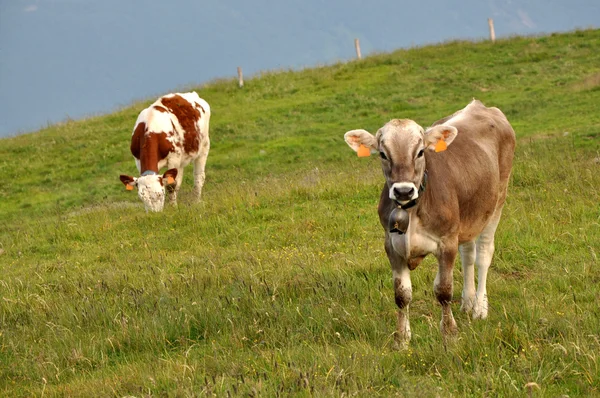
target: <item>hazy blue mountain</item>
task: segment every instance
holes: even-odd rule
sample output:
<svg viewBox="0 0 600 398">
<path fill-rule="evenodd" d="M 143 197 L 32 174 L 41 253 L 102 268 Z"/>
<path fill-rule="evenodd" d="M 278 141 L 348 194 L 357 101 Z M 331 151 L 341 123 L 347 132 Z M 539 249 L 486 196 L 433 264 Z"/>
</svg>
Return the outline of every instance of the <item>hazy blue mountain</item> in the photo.
<svg viewBox="0 0 600 398">
<path fill-rule="evenodd" d="M 600 0 L 426 0 L 422 1 L 354 0 L 253 1 L 233 0 L 206 1 L 190 0 L 151 1 L 133 0 L 0 0 L 0 137 L 38 129 L 47 123 L 109 112 L 136 99 L 146 98 L 220 77 L 235 76 L 238 64 L 247 76 L 262 70 L 300 68 L 350 59 L 355 57 L 353 39 L 359 37 L 363 54 L 459 39 L 483 39 L 488 37 L 487 18 L 494 18 L 497 37 L 555 32 L 600 26 Z"/>
</svg>

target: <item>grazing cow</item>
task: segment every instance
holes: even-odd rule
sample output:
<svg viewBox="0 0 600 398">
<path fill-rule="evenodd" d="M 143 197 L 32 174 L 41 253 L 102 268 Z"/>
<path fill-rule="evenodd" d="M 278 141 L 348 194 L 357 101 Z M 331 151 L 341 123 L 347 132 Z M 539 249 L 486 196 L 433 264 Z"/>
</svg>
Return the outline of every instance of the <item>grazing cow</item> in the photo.
<svg viewBox="0 0 600 398">
<path fill-rule="evenodd" d="M 199 201 L 205 178 L 205 167 L 210 146 L 209 133 L 210 105 L 195 92 L 170 94 L 163 96 L 139 114 L 132 135 L 130 148 L 141 176 L 137 178 L 121 174 L 120 179 L 128 190 L 138 187 L 138 194 L 145 206 L 146 210 L 159 211 L 163 210 L 166 188 L 172 204 L 176 204 L 177 194 L 182 182 L 184 167 L 194 161 L 194 195 Z M 162 176 L 158 173 L 164 166 L 168 169 Z"/>
<path fill-rule="evenodd" d="M 450 306 L 453 293 L 453 268 L 457 252 L 461 255 L 464 283 L 462 295 L 462 310 L 472 313 L 473 318 L 486 318 L 488 313 L 486 278 L 494 250 L 494 236 L 506 198 L 515 145 L 515 133 L 504 114 L 497 108 L 488 108 L 475 99 L 463 109 L 435 123 L 426 130 L 412 120 L 395 119 L 382 126 L 375 136 L 364 130 L 350 130 L 344 136 L 346 143 L 362 157 L 373 151 L 379 152 L 385 181 L 378 208 L 380 221 L 385 231 L 385 249 L 392 268 L 396 304 L 399 308 L 396 337 L 399 342 L 407 343 L 411 336 L 408 314 L 408 307 L 413 295 L 410 274 L 429 253 L 434 254 L 438 262 L 438 271 L 434 283 L 434 292 L 442 307 L 441 331 L 444 336 L 456 333 L 457 327 Z M 474 262 L 478 268 L 478 286 L 476 291 L 474 277 Z"/>
</svg>

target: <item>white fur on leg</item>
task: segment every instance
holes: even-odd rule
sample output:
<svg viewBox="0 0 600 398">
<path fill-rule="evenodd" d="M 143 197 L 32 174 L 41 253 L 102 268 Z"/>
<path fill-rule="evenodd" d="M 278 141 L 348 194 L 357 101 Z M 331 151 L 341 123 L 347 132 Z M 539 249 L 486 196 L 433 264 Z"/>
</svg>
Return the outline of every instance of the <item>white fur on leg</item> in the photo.
<svg viewBox="0 0 600 398">
<path fill-rule="evenodd" d="M 483 295 L 478 294 L 477 297 L 475 304 L 473 308 L 473 319 L 483 319 L 487 318 L 488 312 L 488 305 L 487 294 L 481 294 Z"/>
<path fill-rule="evenodd" d="M 473 308 L 473 314 L 472 312 L 473 319 L 485 319 L 488 314 L 488 303 L 486 287 L 487 275 L 494 250 L 493 240 L 485 246 L 478 244 L 477 254 L 478 274 L 478 284 L 475 304 Z"/>
<path fill-rule="evenodd" d="M 408 306 L 398 311 L 397 318 L 397 324 L 396 341 L 399 349 L 407 348 L 409 343 L 411 339 L 411 332 L 409 320 L 409 311 Z"/>
<path fill-rule="evenodd" d="M 194 186 L 193 195 L 194 193 L 195 200 L 199 201 L 201 197 L 202 191 L 203 186 L 205 181 L 205 174 L 203 171 L 201 174 L 197 174 L 195 175 Z"/>
<path fill-rule="evenodd" d="M 499 214 L 498 217 L 489 223 L 477 240 L 476 253 L 476 261 L 478 268 L 478 283 L 475 304 L 473 308 L 473 319 L 485 319 L 488 314 L 488 303 L 486 285 L 487 279 L 487 275 L 492 259 L 494 251 L 494 236 L 499 220 Z"/>
<path fill-rule="evenodd" d="M 476 251 L 475 242 L 471 241 L 472 242 L 466 242 L 459 246 L 459 250 L 462 264 L 463 280 L 463 286 L 461 306 L 461 311 L 468 312 L 472 311 L 475 304 L 476 298 L 474 267 Z"/>
<path fill-rule="evenodd" d="M 194 188 L 193 193 L 196 201 L 200 201 L 201 196 L 203 187 L 205 180 L 205 168 L 210 147 L 210 142 L 207 136 L 206 139 L 202 146 L 200 156 L 195 160 L 194 167 Z"/>
</svg>

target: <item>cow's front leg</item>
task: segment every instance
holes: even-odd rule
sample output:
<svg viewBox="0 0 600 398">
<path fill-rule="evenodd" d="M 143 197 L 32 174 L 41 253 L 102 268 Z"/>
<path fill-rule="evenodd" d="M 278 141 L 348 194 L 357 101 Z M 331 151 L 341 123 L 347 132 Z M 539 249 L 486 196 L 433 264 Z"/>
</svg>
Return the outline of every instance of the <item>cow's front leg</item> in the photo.
<svg viewBox="0 0 600 398">
<path fill-rule="evenodd" d="M 169 203 L 174 206 L 178 205 L 177 204 L 177 195 L 182 183 L 183 177 L 183 168 L 181 167 L 182 168 L 177 168 L 177 175 L 175 179 L 175 184 L 174 184 L 167 186 L 167 192 L 169 200 Z M 168 168 L 176 168 L 171 166 Z"/>
<path fill-rule="evenodd" d="M 194 189 L 193 193 L 196 201 L 200 201 L 203 186 L 205 181 L 205 167 L 210 147 L 210 142 L 207 136 L 200 149 L 200 152 L 194 163 Z"/>
<path fill-rule="evenodd" d="M 453 244 L 450 248 L 446 247 L 438 257 L 438 271 L 434 283 L 434 292 L 442 307 L 442 317 L 440 325 L 441 332 L 445 336 L 451 335 L 457 333 L 457 326 L 452 313 L 451 303 L 453 292 L 453 269 L 454 263 L 457 253 L 457 246 Z"/>
<path fill-rule="evenodd" d="M 403 348 L 407 345 L 411 338 L 411 333 L 409 319 L 409 305 L 412 299 L 412 286 L 410 276 L 410 270 L 406 260 L 399 255 L 393 248 L 390 239 L 386 238 L 385 248 L 392 268 L 395 302 L 398 308 L 397 321 L 397 330 L 395 335 L 397 343 Z"/>
</svg>

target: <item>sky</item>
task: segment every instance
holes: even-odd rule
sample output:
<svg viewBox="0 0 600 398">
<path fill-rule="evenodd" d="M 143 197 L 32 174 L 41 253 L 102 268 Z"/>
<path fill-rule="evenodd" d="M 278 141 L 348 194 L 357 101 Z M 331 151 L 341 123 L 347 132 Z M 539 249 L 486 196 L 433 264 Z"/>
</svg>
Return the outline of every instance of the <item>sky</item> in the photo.
<svg viewBox="0 0 600 398">
<path fill-rule="evenodd" d="M 349 60 L 355 58 L 354 39 L 359 38 L 363 55 L 460 39 L 483 40 L 489 37 L 487 18 L 493 18 L 497 38 L 519 35 L 533 35 L 600 27 L 600 0 L 594 0 L 336 0 L 102 0 L 0 0 L 0 138 L 34 131 L 54 123 L 109 113 L 140 99 L 150 99 L 169 92 L 181 91 L 220 78 L 236 77 L 236 67 L 242 66 L 245 78 L 266 70 L 299 69 Z"/>
</svg>

